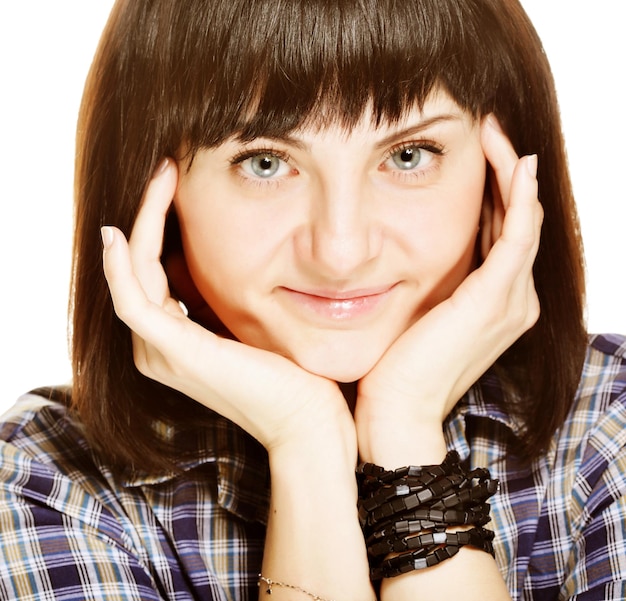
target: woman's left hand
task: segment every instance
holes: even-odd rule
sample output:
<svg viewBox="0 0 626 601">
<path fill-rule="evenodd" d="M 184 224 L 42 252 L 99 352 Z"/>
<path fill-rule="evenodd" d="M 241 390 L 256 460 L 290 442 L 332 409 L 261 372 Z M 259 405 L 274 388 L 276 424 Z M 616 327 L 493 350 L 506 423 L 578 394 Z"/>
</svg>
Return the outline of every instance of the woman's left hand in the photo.
<svg viewBox="0 0 626 601">
<path fill-rule="evenodd" d="M 518 158 L 510 142 L 502 132 L 494 117 L 489 116 L 482 125 L 481 137 L 484 153 L 495 175 L 492 182 L 493 208 L 489 223 L 483 225 L 484 263 L 464 280 L 451 297 L 431 310 L 410 328 L 392 345 L 374 368 L 359 383 L 355 418 L 361 458 L 385 466 L 413 464 L 439 463 L 445 454 L 442 423 L 459 399 L 508 347 L 536 322 L 539 315 L 539 304 L 534 284 L 532 270 L 539 243 L 543 212 L 537 198 L 536 157 Z"/>
</svg>

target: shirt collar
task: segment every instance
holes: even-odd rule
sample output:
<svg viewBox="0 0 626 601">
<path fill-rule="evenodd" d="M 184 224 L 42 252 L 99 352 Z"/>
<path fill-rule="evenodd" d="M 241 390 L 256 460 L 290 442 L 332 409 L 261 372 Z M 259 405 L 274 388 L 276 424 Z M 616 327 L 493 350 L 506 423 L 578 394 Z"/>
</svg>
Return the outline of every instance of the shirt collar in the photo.
<svg viewBox="0 0 626 601">
<path fill-rule="evenodd" d="M 154 474 L 129 470 L 123 475 L 122 484 L 127 487 L 152 486 L 165 483 L 206 464 L 215 464 L 217 479 L 217 501 L 220 506 L 235 515 L 245 520 L 266 523 L 269 506 L 269 468 L 267 454 L 261 444 L 233 423 L 215 413 L 212 426 L 204 427 L 197 437 L 196 452 L 177 462 L 177 471 Z M 166 436 L 175 439 L 182 434 L 170 427 L 158 429 Z"/>
<path fill-rule="evenodd" d="M 502 423 L 517 437 L 522 437 L 524 429 L 524 424 L 506 411 L 504 407 L 517 401 L 511 397 L 511 392 L 505 390 L 499 377 L 490 371 L 481 378 L 466 394 L 456 407 L 456 414 L 466 417 L 472 417 L 483 418 Z"/>
<path fill-rule="evenodd" d="M 128 471 L 123 477 L 123 485 L 129 487 L 152 486 L 169 481 L 202 465 L 212 463 L 216 465 L 218 502 L 224 509 L 245 520 L 266 523 L 269 504 L 269 468 L 266 450 L 257 441 L 224 417 L 214 413 L 213 427 L 204 428 L 198 436 L 197 450 L 193 455 L 177 462 L 178 472 L 155 474 Z M 476 383 L 461 400 L 447 421 L 449 426 L 458 430 L 461 422 L 466 422 L 469 417 L 483 418 L 500 422 L 519 437 L 523 431 L 523 425 L 504 410 L 506 394 L 499 378 L 490 371 Z M 160 427 L 162 435 L 175 438 L 181 435 L 173 428 Z"/>
<path fill-rule="evenodd" d="M 512 435 L 519 438 L 523 433 L 523 425 L 505 411 L 505 407 L 511 402 L 511 393 L 506 392 L 499 378 L 492 373 L 488 373 L 481 378 L 464 396 L 457 404 L 444 423 L 444 433 L 448 449 L 455 449 L 463 459 L 474 465 L 479 465 L 485 467 L 490 465 L 490 456 L 491 442 L 485 447 L 485 443 L 476 445 L 476 432 L 489 432 L 493 431 L 485 422 L 496 422 L 509 430 Z M 488 453 L 481 455 L 481 449 Z M 487 430 L 480 426 L 481 421 Z"/>
</svg>

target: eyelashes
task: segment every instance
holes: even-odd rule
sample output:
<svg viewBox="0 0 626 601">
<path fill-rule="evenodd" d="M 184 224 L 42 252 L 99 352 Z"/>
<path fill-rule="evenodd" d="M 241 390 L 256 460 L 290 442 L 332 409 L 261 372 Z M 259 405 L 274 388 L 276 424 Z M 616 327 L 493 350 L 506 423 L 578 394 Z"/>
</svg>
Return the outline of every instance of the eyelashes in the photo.
<svg viewBox="0 0 626 601">
<path fill-rule="evenodd" d="M 437 160 L 445 154 L 445 149 L 442 145 L 430 140 L 404 142 L 391 148 L 387 155 L 386 160 L 381 164 L 381 168 L 387 170 L 398 170 L 404 176 L 414 176 L 424 175 L 427 170 L 436 166 Z"/>
<path fill-rule="evenodd" d="M 235 169 L 236 174 L 246 183 L 256 185 L 277 185 L 281 180 L 290 175 L 294 175 L 298 172 L 290 165 L 291 161 L 291 157 L 285 152 L 271 148 L 263 148 L 247 149 L 240 152 L 231 158 L 229 162 L 231 167 Z"/>
<path fill-rule="evenodd" d="M 276 185 L 286 178 L 298 174 L 298 169 L 292 165 L 292 157 L 286 151 L 270 146 L 264 146 L 256 148 L 247 148 L 235 154 L 229 161 L 231 168 L 247 183 L 259 185 Z M 446 153 L 444 146 L 432 140 L 412 140 L 395 145 L 384 155 L 377 170 L 388 173 L 402 181 L 408 181 L 425 176 L 434 169 L 438 168 L 442 158 Z"/>
<path fill-rule="evenodd" d="M 231 165 L 239 165 L 250 159 L 258 157 L 272 157 L 289 163 L 291 159 L 290 155 L 281 150 L 275 149 L 271 147 L 263 147 L 261 148 L 246 149 L 239 152 L 235 155 L 229 161 Z"/>
</svg>

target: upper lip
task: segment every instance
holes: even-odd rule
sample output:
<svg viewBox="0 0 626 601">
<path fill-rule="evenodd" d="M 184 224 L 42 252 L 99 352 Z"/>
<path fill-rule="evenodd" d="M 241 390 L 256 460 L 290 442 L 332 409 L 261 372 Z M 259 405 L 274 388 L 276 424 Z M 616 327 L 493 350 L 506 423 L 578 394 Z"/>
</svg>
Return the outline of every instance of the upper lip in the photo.
<svg viewBox="0 0 626 601">
<path fill-rule="evenodd" d="M 297 293 L 321 298 L 340 301 L 374 296 L 385 293 L 395 286 L 395 284 L 385 284 L 383 285 L 347 290 L 325 289 L 303 289 L 286 287 L 286 289 Z"/>
</svg>

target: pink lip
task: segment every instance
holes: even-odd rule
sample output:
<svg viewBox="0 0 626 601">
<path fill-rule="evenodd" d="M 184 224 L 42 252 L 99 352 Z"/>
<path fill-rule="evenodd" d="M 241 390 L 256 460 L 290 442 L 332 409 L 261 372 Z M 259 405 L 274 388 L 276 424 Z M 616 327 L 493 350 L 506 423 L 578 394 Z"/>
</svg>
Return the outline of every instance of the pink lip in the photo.
<svg viewBox="0 0 626 601">
<path fill-rule="evenodd" d="M 367 316 L 373 313 L 395 285 L 386 285 L 381 287 L 358 289 L 348 291 L 326 290 L 296 290 L 288 288 L 282 288 L 287 294 L 291 300 L 308 312 L 311 312 L 323 318 L 340 321 L 349 320 Z"/>
</svg>

